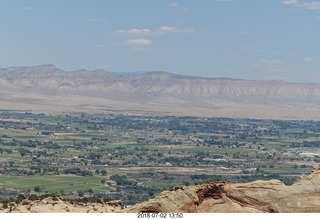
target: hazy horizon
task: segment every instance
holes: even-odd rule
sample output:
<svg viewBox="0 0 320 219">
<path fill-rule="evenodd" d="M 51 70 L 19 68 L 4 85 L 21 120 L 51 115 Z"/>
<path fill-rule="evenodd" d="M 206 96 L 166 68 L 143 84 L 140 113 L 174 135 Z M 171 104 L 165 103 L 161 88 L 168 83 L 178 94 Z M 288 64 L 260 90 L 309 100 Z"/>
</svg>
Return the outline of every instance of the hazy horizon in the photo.
<svg viewBox="0 0 320 219">
<path fill-rule="evenodd" d="M 4 68 L 12 66 L 33 66 L 50 63 L 66 71 L 73 71 L 79 69 L 104 69 L 111 72 L 163 71 L 183 75 L 216 78 L 223 77 L 250 80 L 282 80 L 290 82 L 320 82 L 318 71 L 320 69 L 319 50 L 320 1 L 284 0 L 269 1 L 265 0 L 223 0 L 183 1 L 179 0 L 151 1 L 144 0 L 134 1 L 123 0 L 115 1 L 93 1 L 76 0 L 64 1 L 60 0 L 52 1 L 27 0 L 15 1 L 0 1 L 0 5 L 2 36 L 0 40 L 0 66 Z"/>
<path fill-rule="evenodd" d="M 135 71 L 116 71 L 116 72 L 101 68 L 97 69 L 88 69 L 84 68 L 80 69 L 66 70 L 62 68 L 60 68 L 53 64 L 40 64 L 42 65 L 26 66 L 17 66 L 1 67 L 0 65 L 0 69 L 21 68 L 34 68 L 44 66 L 52 66 L 67 73 L 70 72 L 75 72 L 84 70 L 86 71 L 93 72 L 97 70 L 102 70 L 106 72 L 108 72 L 121 76 L 134 76 L 141 75 L 153 72 L 163 73 L 167 73 L 180 76 L 191 77 L 197 78 L 218 79 L 228 79 L 233 80 L 262 81 L 279 81 L 287 83 L 299 83 L 299 82 L 289 81 L 284 80 L 266 79 L 250 79 L 236 78 L 226 77 L 220 76 L 222 77 L 216 76 L 218 77 L 204 76 L 194 75 L 176 74 L 175 72 L 171 72 L 158 70 Z M 301 83 L 312 83 L 310 82 L 300 82 Z"/>
</svg>

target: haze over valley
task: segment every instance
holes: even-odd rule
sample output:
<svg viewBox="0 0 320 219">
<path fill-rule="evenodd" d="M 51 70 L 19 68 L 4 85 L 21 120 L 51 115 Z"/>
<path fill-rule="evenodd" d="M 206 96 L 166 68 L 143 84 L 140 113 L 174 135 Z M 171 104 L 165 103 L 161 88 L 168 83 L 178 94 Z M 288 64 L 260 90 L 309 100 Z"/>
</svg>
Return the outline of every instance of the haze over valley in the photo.
<svg viewBox="0 0 320 219">
<path fill-rule="evenodd" d="M 66 0 L 45 1 L 33 0 L 0 1 L 0 212 L 77 212 L 86 213 L 137 212 L 136 218 L 182 218 L 184 213 L 237 212 L 320 212 L 320 52 L 320 0 L 184 0 L 137 1 L 127 0 L 108 1 Z"/>
</svg>

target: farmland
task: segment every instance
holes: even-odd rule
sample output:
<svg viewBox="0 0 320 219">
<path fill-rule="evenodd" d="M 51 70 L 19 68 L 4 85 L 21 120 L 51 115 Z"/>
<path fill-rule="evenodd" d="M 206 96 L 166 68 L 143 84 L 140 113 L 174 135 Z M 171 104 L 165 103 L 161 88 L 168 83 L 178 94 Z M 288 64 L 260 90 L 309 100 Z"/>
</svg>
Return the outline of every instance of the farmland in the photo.
<svg viewBox="0 0 320 219">
<path fill-rule="evenodd" d="M 288 121 L 274 120 L 187 117 L 165 116 L 138 116 L 128 115 L 71 113 L 58 115 L 2 110 L 0 114 L 0 199 L 22 193 L 26 194 L 37 193 L 56 193 L 64 197 L 95 196 L 115 199 L 119 198 L 130 204 L 147 199 L 164 190 L 169 190 L 178 185 L 190 185 L 205 181 L 220 179 L 238 182 L 243 182 L 258 179 L 279 179 L 289 184 L 300 175 L 310 173 L 320 162 L 320 122 L 308 120 L 292 120 Z"/>
</svg>

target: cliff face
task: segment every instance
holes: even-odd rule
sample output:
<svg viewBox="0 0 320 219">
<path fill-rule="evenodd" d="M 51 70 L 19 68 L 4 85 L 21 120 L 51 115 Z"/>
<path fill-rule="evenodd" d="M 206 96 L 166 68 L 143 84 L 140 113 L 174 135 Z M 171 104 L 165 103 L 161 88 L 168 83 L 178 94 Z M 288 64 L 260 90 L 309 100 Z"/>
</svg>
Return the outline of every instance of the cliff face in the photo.
<svg viewBox="0 0 320 219">
<path fill-rule="evenodd" d="M 296 102 L 298 98 L 300 102 L 312 102 L 320 103 L 320 84 L 289 83 L 280 81 L 256 81 L 242 80 L 223 78 L 207 78 L 186 76 L 163 72 L 149 72 L 138 75 L 118 75 L 102 70 L 89 71 L 84 69 L 76 71 L 68 72 L 59 69 L 52 65 L 41 65 L 43 66 L 0 68 L 0 84 L 4 87 L 18 88 L 26 90 L 43 91 L 59 93 L 65 91 L 80 93 L 83 95 L 98 95 L 102 92 L 127 94 L 166 95 L 181 97 L 226 99 L 240 101 L 244 99 L 250 102 L 265 102 L 266 100 L 279 101 L 289 101 Z"/>
<path fill-rule="evenodd" d="M 32 110 L 36 112 L 113 112 L 140 114 L 158 114 L 192 116 L 208 116 L 280 119 L 320 119 L 318 108 L 320 104 L 320 84 L 289 83 L 278 81 L 254 81 L 219 78 L 206 78 L 185 76 L 162 72 L 150 72 L 138 75 L 119 75 L 101 70 L 90 71 L 82 70 L 66 72 L 51 65 L 41 65 L 43 66 L 0 68 L 0 100 L 2 109 L 25 110 Z"/>
<path fill-rule="evenodd" d="M 290 212 L 294 213 L 301 212 L 320 212 L 320 170 L 319 168 L 310 175 L 302 177 L 298 180 L 293 185 L 289 186 L 284 185 L 281 181 L 276 180 L 262 181 L 256 181 L 248 183 L 213 182 L 211 183 L 186 187 L 177 187 L 172 191 L 167 191 L 162 193 L 153 199 L 133 206 L 124 210 L 127 212 L 179 212 L 192 213 L 199 212 L 203 213 L 218 212 L 222 213 L 235 212 Z"/>
</svg>

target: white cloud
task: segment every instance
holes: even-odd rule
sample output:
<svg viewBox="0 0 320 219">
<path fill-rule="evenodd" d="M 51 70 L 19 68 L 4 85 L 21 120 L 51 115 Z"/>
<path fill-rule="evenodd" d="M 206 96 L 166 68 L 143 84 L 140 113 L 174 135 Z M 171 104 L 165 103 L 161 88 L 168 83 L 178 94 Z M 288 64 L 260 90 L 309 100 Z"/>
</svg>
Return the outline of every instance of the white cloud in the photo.
<svg viewBox="0 0 320 219">
<path fill-rule="evenodd" d="M 152 41 L 148 39 L 142 38 L 134 38 L 136 39 L 132 39 L 124 41 L 125 46 L 126 45 L 133 46 L 148 46 L 152 44 Z"/>
<path fill-rule="evenodd" d="M 279 72 L 285 72 L 292 71 L 294 69 L 293 66 L 289 65 L 285 65 L 281 60 L 275 60 L 261 59 L 258 63 L 253 65 L 254 66 L 266 71 Z"/>
<path fill-rule="evenodd" d="M 240 36 L 244 36 L 249 34 L 247 31 L 243 31 L 239 33 Z"/>
<path fill-rule="evenodd" d="M 290 56 L 297 57 L 299 56 L 298 53 L 292 52 L 294 53 L 289 53 Z"/>
<path fill-rule="evenodd" d="M 176 13 L 187 13 L 189 12 L 189 8 L 183 7 L 182 7 L 176 2 L 172 2 L 167 5 L 167 6 L 171 8 L 172 8 L 173 12 Z"/>
<path fill-rule="evenodd" d="M 307 10 L 320 10 L 320 2 L 318 1 L 313 1 L 315 2 L 305 3 L 301 3 L 296 6 L 303 8 Z"/>
<path fill-rule="evenodd" d="M 263 50 L 259 48 L 252 48 L 254 47 L 247 45 L 249 46 L 247 46 L 240 48 L 242 51 L 251 52 L 257 53 L 261 53 Z"/>
<path fill-rule="evenodd" d="M 126 32 L 129 34 L 139 35 L 143 34 L 141 35 L 146 35 L 150 33 L 150 29 L 144 28 L 146 29 L 141 29 L 133 28 L 135 29 L 131 29 Z"/>
<path fill-rule="evenodd" d="M 165 33 L 173 32 L 178 33 L 187 33 L 194 32 L 194 29 L 192 28 L 179 27 L 173 26 L 161 26 L 159 29 L 160 32 Z"/>
<path fill-rule="evenodd" d="M 174 32 L 174 31 L 176 28 L 177 27 L 167 26 L 162 26 L 158 29 L 161 31 L 166 32 Z"/>
<path fill-rule="evenodd" d="M 182 9 L 182 12 L 187 13 L 191 10 L 190 9 L 185 7 L 185 8 Z"/>
<path fill-rule="evenodd" d="M 31 6 L 26 6 L 28 7 L 23 8 L 28 11 L 32 11 L 34 8 Z"/>
<path fill-rule="evenodd" d="M 303 60 L 304 62 L 309 63 L 313 61 L 313 59 L 312 58 L 308 56 L 309 57 L 305 57 Z"/>
<path fill-rule="evenodd" d="M 116 35 L 126 34 L 127 31 L 122 29 L 118 29 L 118 30 L 113 31 L 113 34 Z"/>
<path fill-rule="evenodd" d="M 167 5 L 170 7 L 178 7 L 179 6 L 178 3 L 174 2 L 170 3 Z"/>
<path fill-rule="evenodd" d="M 196 31 L 192 28 L 181 27 L 171 26 L 162 26 L 160 27 L 152 30 L 148 28 L 133 28 L 125 30 L 126 29 L 120 29 L 113 31 L 113 35 L 117 37 L 123 37 L 128 39 L 123 41 L 122 40 L 122 45 L 131 46 L 133 50 L 138 51 L 144 51 L 143 47 L 150 46 L 153 42 L 153 41 L 146 38 L 155 37 L 162 37 L 166 36 L 170 34 L 178 33 L 185 34 L 190 33 Z M 99 46 L 99 48 L 103 48 L 101 47 Z"/>
<path fill-rule="evenodd" d="M 176 29 L 176 27 L 168 26 L 162 26 L 158 29 L 161 31 L 166 32 L 174 32 Z"/>
<path fill-rule="evenodd" d="M 120 29 L 113 31 L 113 35 L 117 36 L 130 37 L 128 38 L 136 37 L 155 36 L 162 36 L 169 33 L 190 33 L 196 31 L 192 28 L 185 27 L 167 26 L 161 26 L 161 27 L 157 29 L 151 30 L 148 28 L 143 28 L 141 29 L 137 28 L 133 28 L 128 30 Z"/>
<path fill-rule="evenodd" d="M 271 70 L 276 69 L 283 63 L 279 60 L 275 60 L 261 59 L 258 63 L 254 65 L 254 66 L 262 68 L 264 70 Z"/>
<path fill-rule="evenodd" d="M 108 46 L 104 43 L 96 45 L 97 48 L 104 48 Z"/>
<path fill-rule="evenodd" d="M 98 18 L 91 18 L 89 19 L 88 20 L 88 21 L 93 22 L 100 22 L 105 23 L 108 21 L 106 19 Z"/>
<path fill-rule="evenodd" d="M 273 66 L 282 64 L 282 61 L 278 60 L 272 60 L 262 59 L 261 58 L 260 63 L 267 66 Z"/>
<path fill-rule="evenodd" d="M 147 28 L 141 29 L 135 28 L 131 28 L 133 29 L 126 30 L 120 29 L 113 32 L 113 34 L 118 36 L 133 37 L 144 36 L 150 34 L 151 34 L 151 30 Z"/>
<path fill-rule="evenodd" d="M 298 1 L 296 0 L 286 0 L 282 1 L 282 4 L 287 5 L 299 4 L 298 3 Z"/>
<path fill-rule="evenodd" d="M 241 49 L 241 50 L 248 51 L 252 51 L 254 49 L 250 46 L 246 46 L 242 48 Z"/>
<path fill-rule="evenodd" d="M 138 52 L 143 52 L 148 51 L 148 49 L 144 47 L 132 47 L 131 49 Z"/>
<path fill-rule="evenodd" d="M 316 1 L 301 3 L 297 0 L 283 0 L 282 3 L 282 4 L 287 5 L 291 5 L 297 8 L 301 8 L 307 10 L 320 10 L 320 1 Z"/>
</svg>

